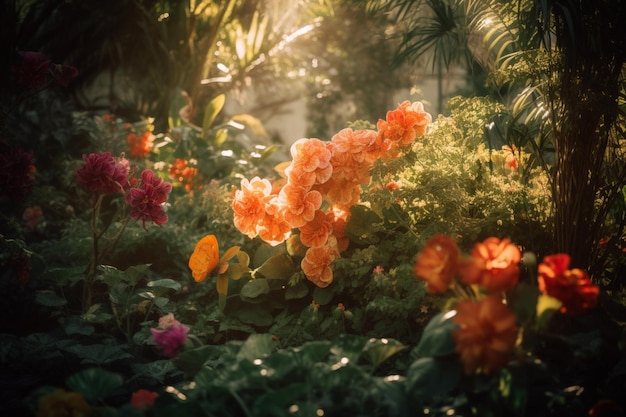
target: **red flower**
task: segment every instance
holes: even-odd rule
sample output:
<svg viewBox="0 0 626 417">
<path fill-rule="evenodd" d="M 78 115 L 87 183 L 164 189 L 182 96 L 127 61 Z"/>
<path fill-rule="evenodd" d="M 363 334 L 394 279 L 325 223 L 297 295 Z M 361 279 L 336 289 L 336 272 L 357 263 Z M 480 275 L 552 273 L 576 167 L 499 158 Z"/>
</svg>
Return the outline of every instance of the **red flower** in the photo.
<svg viewBox="0 0 626 417">
<path fill-rule="evenodd" d="M 110 152 L 105 152 L 100 154 L 83 155 L 84 165 L 75 171 L 78 184 L 95 193 L 102 194 L 110 194 L 118 192 L 124 192 L 124 187 L 128 184 L 129 165 L 127 160 L 123 158 L 113 158 Z"/>
<path fill-rule="evenodd" d="M 145 228 L 145 221 L 152 221 L 158 225 L 166 223 L 168 218 L 163 209 L 163 205 L 167 200 L 168 195 L 171 191 L 172 187 L 170 183 L 164 181 L 153 173 L 151 170 L 147 169 L 142 172 L 141 179 L 141 184 L 139 187 L 131 188 L 126 195 L 126 201 L 131 207 L 131 211 L 130 216 L 137 220 L 141 220 Z"/>
<path fill-rule="evenodd" d="M 475 372 L 488 373 L 506 365 L 515 346 L 518 331 L 515 315 L 503 304 L 498 296 L 491 295 L 478 302 L 462 301 L 456 306 L 457 313 L 453 320 L 460 327 L 452 333 L 456 343 L 456 349 L 466 374 L 471 374 Z"/>
<path fill-rule="evenodd" d="M 155 401 L 159 394 L 155 392 L 149 391 L 144 389 L 140 389 L 135 392 L 131 395 L 130 405 L 135 408 L 139 410 L 144 411 L 154 404 Z"/>
<path fill-rule="evenodd" d="M 519 263 L 521 259 L 521 254 L 519 248 L 515 245 L 511 243 L 509 239 L 499 239 L 491 236 L 481 243 L 477 243 L 473 249 L 471 258 L 461 261 L 460 270 L 461 278 L 462 282 L 469 285 L 476 284 L 490 292 L 499 292 L 511 289 L 517 284 L 520 272 L 519 267 Z"/>
<path fill-rule="evenodd" d="M 570 257 L 566 254 L 555 254 L 557 255 L 546 256 L 538 268 L 538 278 L 539 288 L 541 292 L 550 296 L 556 298 L 563 303 L 560 309 L 561 313 L 578 314 L 582 313 L 586 309 L 594 307 L 596 305 L 599 292 L 599 287 L 592 284 L 590 279 L 585 271 L 576 268 L 572 269 L 567 269 L 570 262 Z"/>
<path fill-rule="evenodd" d="M 160 347 L 162 350 L 164 355 L 171 358 L 175 356 L 186 341 L 186 336 L 189 330 L 189 327 L 183 325 L 175 319 L 173 314 L 171 313 L 160 318 L 159 323 L 159 328 L 150 328 L 151 332 L 155 341 Z"/>
<path fill-rule="evenodd" d="M 418 256 L 414 268 L 414 272 L 417 277 L 427 283 L 428 292 L 432 294 L 445 292 L 449 287 L 458 270 L 458 265 L 459 251 L 455 241 L 451 238 L 442 234 L 438 234 L 430 238 Z"/>
</svg>

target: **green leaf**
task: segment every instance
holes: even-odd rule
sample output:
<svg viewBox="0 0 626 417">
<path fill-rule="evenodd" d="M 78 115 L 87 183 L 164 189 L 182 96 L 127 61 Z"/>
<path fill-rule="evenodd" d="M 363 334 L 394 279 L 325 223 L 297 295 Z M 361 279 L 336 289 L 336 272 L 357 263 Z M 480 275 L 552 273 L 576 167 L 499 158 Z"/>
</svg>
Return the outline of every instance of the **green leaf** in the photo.
<svg viewBox="0 0 626 417">
<path fill-rule="evenodd" d="M 74 391 L 82 395 L 86 401 L 92 403 L 104 398 L 113 393 L 113 391 L 122 386 L 123 380 L 121 375 L 98 368 L 90 368 L 74 374 L 67 379 L 66 384 L 69 390 Z"/>
<path fill-rule="evenodd" d="M 59 296 L 51 290 L 43 290 L 37 292 L 35 299 L 38 304 L 48 307 L 57 307 L 65 305 L 68 301 Z"/>
<path fill-rule="evenodd" d="M 298 299 L 302 298 L 308 294 L 309 289 L 305 283 L 299 280 L 295 285 L 287 287 L 285 293 L 285 299 L 288 300 L 294 299 Z"/>
<path fill-rule="evenodd" d="M 74 354 L 81 359 L 81 364 L 96 365 L 106 365 L 120 360 L 134 358 L 131 354 L 122 349 L 123 345 L 90 344 L 92 345 L 74 345 L 66 347 L 65 350 Z"/>
<path fill-rule="evenodd" d="M 356 364 L 358 360 L 364 352 L 364 349 L 368 342 L 367 338 L 360 336 L 348 334 L 342 334 L 333 340 L 333 344 L 330 350 L 332 354 L 339 358 L 343 363 L 343 358 L 347 358 L 347 363 L 351 363 Z"/>
<path fill-rule="evenodd" d="M 438 358 L 427 357 L 419 359 L 411 364 L 407 372 L 407 385 L 410 392 L 418 398 L 426 398 L 444 395 L 454 388 L 460 381 L 462 374 L 462 369 L 456 358 Z"/>
<path fill-rule="evenodd" d="M 455 342 L 452 335 L 452 331 L 457 328 L 457 324 L 450 319 L 453 317 L 452 311 L 438 314 L 432 318 L 423 331 L 422 338 L 413 352 L 421 356 L 443 356 L 451 354 L 455 351 Z"/>
<path fill-rule="evenodd" d="M 178 354 L 172 361 L 178 368 L 184 371 L 188 378 L 193 378 L 194 375 L 198 373 L 203 366 L 208 361 L 218 358 L 225 351 L 220 347 L 211 345 L 207 345 L 192 349 L 187 349 Z"/>
<path fill-rule="evenodd" d="M 256 273 L 258 273 L 269 279 L 279 279 L 286 280 L 296 271 L 290 257 L 284 253 L 281 253 L 273 256 L 266 260 L 260 267 L 256 269 Z"/>
<path fill-rule="evenodd" d="M 151 265 L 149 264 L 144 264 L 142 265 L 137 265 L 131 266 L 124 271 L 121 271 L 114 267 L 110 266 L 100 266 L 99 268 L 105 272 L 96 278 L 103 282 L 110 286 L 113 286 L 122 283 L 134 286 L 144 277 Z"/>
<path fill-rule="evenodd" d="M 259 266 L 265 263 L 269 259 L 274 256 L 278 255 L 282 253 L 286 253 L 286 244 L 281 244 L 276 246 L 272 246 L 266 243 L 262 243 L 257 249 L 254 254 L 253 265 L 255 266 Z"/>
<path fill-rule="evenodd" d="M 271 313 L 266 309 L 256 305 L 250 305 L 242 308 L 236 312 L 236 317 L 244 323 L 251 324 L 258 326 L 268 326 L 273 323 L 274 319 Z"/>
<path fill-rule="evenodd" d="M 181 284 L 178 282 L 172 279 L 164 278 L 165 279 L 160 279 L 148 282 L 147 286 L 151 288 L 159 288 L 172 289 L 178 292 L 181 288 Z"/>
<path fill-rule="evenodd" d="M 335 294 L 334 289 L 330 286 L 325 288 L 321 288 L 316 286 L 313 291 L 313 299 L 316 303 L 321 305 L 325 305 L 329 304 L 332 300 Z"/>
<path fill-rule="evenodd" d="M 242 361 L 240 360 L 246 359 L 252 362 L 256 359 L 262 358 L 268 355 L 277 348 L 278 344 L 275 338 L 269 334 L 254 334 L 249 336 L 242 346 L 237 355 L 237 360 Z"/>
<path fill-rule="evenodd" d="M 217 116 L 224 106 L 226 97 L 225 94 L 220 94 L 211 100 L 207 105 L 205 109 L 203 120 L 202 128 L 204 135 L 210 129 L 214 122 Z"/>
<path fill-rule="evenodd" d="M 262 278 L 252 279 L 245 284 L 241 289 L 240 294 L 242 298 L 253 299 L 261 295 L 269 293 L 270 289 L 269 284 L 267 280 Z"/>
<path fill-rule="evenodd" d="M 370 339 L 364 350 L 368 358 L 375 368 L 392 356 L 401 351 L 407 349 L 408 346 L 403 344 L 398 341 L 393 339 L 382 338 L 380 339 Z"/>
</svg>

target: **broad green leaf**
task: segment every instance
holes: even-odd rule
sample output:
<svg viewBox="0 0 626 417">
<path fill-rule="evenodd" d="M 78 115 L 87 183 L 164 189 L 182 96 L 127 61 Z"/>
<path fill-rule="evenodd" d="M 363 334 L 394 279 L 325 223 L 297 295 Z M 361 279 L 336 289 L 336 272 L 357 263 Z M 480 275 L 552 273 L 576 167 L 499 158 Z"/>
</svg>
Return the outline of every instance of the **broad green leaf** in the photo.
<svg viewBox="0 0 626 417">
<path fill-rule="evenodd" d="M 291 286 L 287 286 L 285 293 L 285 300 L 298 299 L 302 298 L 309 293 L 309 289 L 305 283 L 299 280 L 295 285 Z"/>
<path fill-rule="evenodd" d="M 351 208 L 351 214 L 346 225 L 345 234 L 353 241 L 364 243 L 377 243 L 379 240 L 375 233 L 381 230 L 382 219 L 372 210 L 362 205 L 356 205 Z"/>
<path fill-rule="evenodd" d="M 262 358 L 268 355 L 277 348 L 278 344 L 275 338 L 269 334 L 251 334 L 242 346 L 237 355 L 237 360 L 242 361 L 240 360 L 246 359 L 252 362 L 256 359 Z"/>
<path fill-rule="evenodd" d="M 361 357 L 368 342 L 367 338 L 360 336 L 348 334 L 343 334 L 334 339 L 330 351 L 335 356 L 341 361 L 346 357 L 346 364 L 349 363 L 356 364 L 359 358 Z"/>
<path fill-rule="evenodd" d="M 105 398 L 113 393 L 113 391 L 122 386 L 123 380 L 121 375 L 98 368 L 89 368 L 72 375 L 67 379 L 66 384 L 69 390 L 74 391 L 82 395 L 88 402 L 93 403 Z"/>
<path fill-rule="evenodd" d="M 273 323 L 274 319 L 271 313 L 266 309 L 260 306 L 255 305 L 251 304 L 251 305 L 242 308 L 236 312 L 236 317 L 244 323 L 262 327 L 269 326 Z"/>
<path fill-rule="evenodd" d="M 334 290 L 330 287 L 322 288 L 315 286 L 313 293 L 313 300 L 318 304 L 322 305 L 326 305 L 330 303 L 335 295 Z"/>
<path fill-rule="evenodd" d="M 410 392 L 418 398 L 430 398 L 445 395 L 459 383 L 462 375 L 462 368 L 456 358 L 451 357 L 445 358 L 424 357 L 419 359 L 411 364 L 407 372 L 407 385 Z"/>
<path fill-rule="evenodd" d="M 370 339 L 364 349 L 365 353 L 375 368 L 377 367 L 389 358 L 399 352 L 408 348 L 408 346 L 403 344 L 398 341 L 393 339 L 382 338 L 380 339 Z"/>
<path fill-rule="evenodd" d="M 219 113 L 223 108 L 226 98 L 225 94 L 220 94 L 211 100 L 207 105 L 205 109 L 203 120 L 202 128 L 204 135 L 210 129 Z"/>
<path fill-rule="evenodd" d="M 422 336 L 414 352 L 421 356 L 445 356 L 454 352 L 456 346 L 451 332 L 459 326 L 450 319 L 454 316 L 454 311 L 440 313 L 433 317 L 424 329 Z"/>
<path fill-rule="evenodd" d="M 286 280 L 296 271 L 290 257 L 284 253 L 281 253 L 273 256 L 265 261 L 255 272 L 260 274 L 269 279 L 281 279 Z"/>
<path fill-rule="evenodd" d="M 256 279 L 252 279 L 245 284 L 241 289 L 241 293 L 240 294 L 242 298 L 254 299 L 260 295 L 269 293 L 270 289 L 269 284 L 267 280 L 262 278 L 258 278 Z"/>
</svg>

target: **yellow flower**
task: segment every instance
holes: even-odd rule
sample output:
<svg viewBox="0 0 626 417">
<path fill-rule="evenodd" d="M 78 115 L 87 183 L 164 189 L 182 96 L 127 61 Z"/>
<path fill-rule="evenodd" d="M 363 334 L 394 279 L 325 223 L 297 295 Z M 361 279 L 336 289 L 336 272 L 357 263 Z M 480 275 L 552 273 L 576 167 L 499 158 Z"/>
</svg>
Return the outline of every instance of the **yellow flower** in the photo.
<svg viewBox="0 0 626 417">
<path fill-rule="evenodd" d="M 79 394 L 75 392 L 69 392 L 62 389 L 56 389 L 56 390 L 40 398 L 38 404 L 37 417 L 81 417 L 91 415 L 91 408 L 84 398 Z"/>
</svg>

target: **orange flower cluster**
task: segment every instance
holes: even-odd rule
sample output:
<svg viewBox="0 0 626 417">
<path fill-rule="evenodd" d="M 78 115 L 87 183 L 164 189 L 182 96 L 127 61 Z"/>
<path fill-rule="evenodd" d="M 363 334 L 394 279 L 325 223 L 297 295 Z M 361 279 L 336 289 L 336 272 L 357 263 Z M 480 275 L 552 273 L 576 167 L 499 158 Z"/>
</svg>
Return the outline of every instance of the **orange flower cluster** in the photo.
<svg viewBox="0 0 626 417">
<path fill-rule="evenodd" d="M 193 190 L 194 185 L 194 181 L 198 173 L 198 169 L 190 166 L 187 160 L 180 158 L 176 158 L 173 164 L 170 165 L 168 172 L 173 179 L 179 182 L 184 186 L 185 190 L 189 192 Z"/>
<path fill-rule="evenodd" d="M 155 136 L 150 131 L 146 131 L 141 137 L 132 132 L 128 134 L 126 139 L 130 149 L 130 157 L 142 158 L 148 155 L 152 149 L 154 145 Z"/>
<path fill-rule="evenodd" d="M 475 244 L 470 257 L 460 257 L 458 247 L 453 239 L 445 235 L 437 234 L 427 241 L 423 249 L 417 257 L 414 269 L 415 276 L 427 283 L 428 292 L 432 294 L 443 293 L 453 285 L 453 279 L 458 275 L 462 284 L 469 285 L 476 285 L 489 292 L 497 293 L 511 289 L 517 284 L 520 272 L 519 265 L 521 254 L 519 248 L 506 239 L 491 237 L 482 242 Z"/>
<path fill-rule="evenodd" d="M 345 226 L 351 207 L 359 202 L 363 186 L 371 181 L 370 171 L 378 158 L 392 158 L 411 145 L 415 139 L 423 135 L 427 126 L 432 120 L 431 115 L 425 112 L 422 104 L 405 101 L 394 110 L 387 113 L 387 119 L 378 121 L 378 132 L 370 129 L 354 130 L 350 128 L 342 129 L 327 142 L 316 138 L 304 138 L 295 142 L 290 149 L 292 159 L 282 173 L 282 178 L 273 184 L 269 180 L 256 177 L 251 180 L 243 179 L 240 188 L 233 193 L 234 226 L 251 238 L 258 236 L 266 242 L 277 244 L 288 238 L 294 229 L 299 229 L 301 243 L 308 248 L 300 266 L 307 278 L 320 287 L 327 287 L 333 280 L 333 273 L 330 265 L 348 245 L 348 240 L 344 234 Z"/>
<path fill-rule="evenodd" d="M 592 284 L 586 272 L 578 268 L 568 269 L 570 261 L 569 255 L 565 254 L 555 254 L 557 255 L 546 256 L 538 268 L 538 278 L 539 288 L 541 292 L 557 299 L 561 301 L 562 305 L 559 310 L 563 313 L 568 313 L 574 315 L 580 314 L 586 309 L 594 307 L 597 303 L 597 299 L 599 292 L 599 287 Z"/>
<path fill-rule="evenodd" d="M 456 350 L 466 373 L 489 373 L 505 365 L 515 347 L 518 330 L 515 316 L 503 302 L 499 293 L 511 289 L 517 284 L 520 272 L 519 265 L 521 258 L 520 250 L 507 239 L 490 238 L 475 244 L 470 257 L 460 257 L 456 242 L 450 237 L 439 234 L 429 239 L 417 257 L 414 272 L 419 279 L 424 280 L 430 293 L 441 293 L 461 285 L 480 287 L 488 295 L 477 301 L 464 299 L 456 305 L 456 314 L 453 320 L 459 327 L 452 333 L 456 343 Z"/>
</svg>

